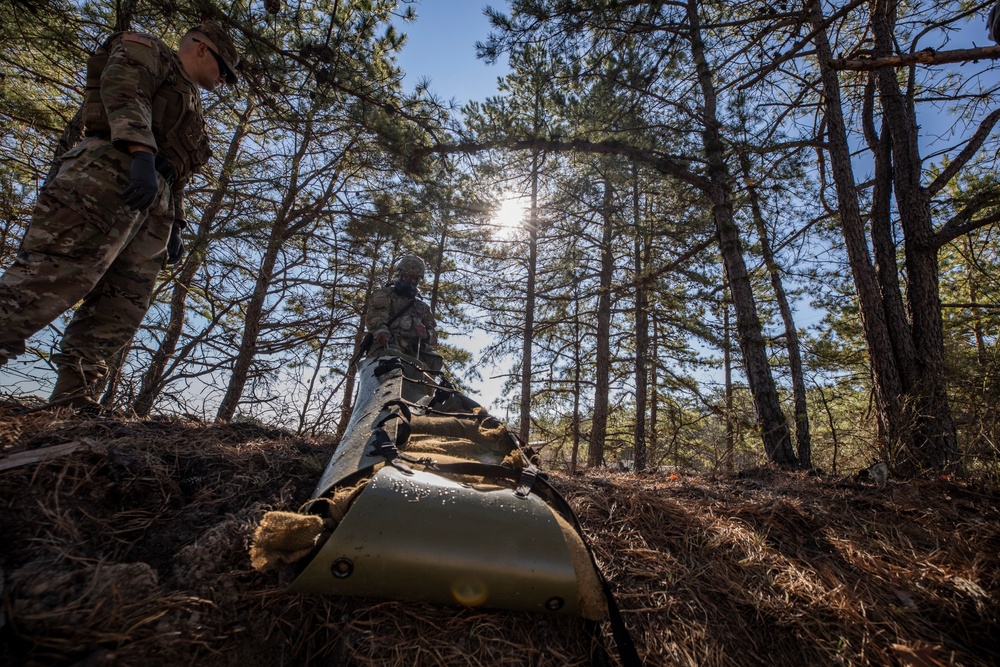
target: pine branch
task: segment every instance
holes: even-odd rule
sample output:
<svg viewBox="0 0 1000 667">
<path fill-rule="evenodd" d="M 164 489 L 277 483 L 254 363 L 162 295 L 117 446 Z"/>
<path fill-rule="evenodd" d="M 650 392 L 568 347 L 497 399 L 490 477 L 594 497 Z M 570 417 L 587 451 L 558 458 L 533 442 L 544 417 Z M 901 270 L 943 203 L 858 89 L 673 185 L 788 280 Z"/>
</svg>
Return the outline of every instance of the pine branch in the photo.
<svg viewBox="0 0 1000 667">
<path fill-rule="evenodd" d="M 919 64 L 936 65 L 960 62 L 976 62 L 983 59 L 1000 59 L 1000 45 L 948 51 L 938 51 L 929 48 L 913 53 L 903 55 L 878 58 L 835 58 L 830 61 L 831 68 L 835 70 L 870 71 L 892 67 L 904 67 Z"/>
</svg>

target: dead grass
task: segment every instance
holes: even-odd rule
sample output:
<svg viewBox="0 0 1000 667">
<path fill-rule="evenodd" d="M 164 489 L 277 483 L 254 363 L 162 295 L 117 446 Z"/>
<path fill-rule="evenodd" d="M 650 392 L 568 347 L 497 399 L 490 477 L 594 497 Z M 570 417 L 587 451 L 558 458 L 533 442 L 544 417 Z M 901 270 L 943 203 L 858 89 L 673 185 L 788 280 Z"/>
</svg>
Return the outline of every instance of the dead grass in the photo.
<svg viewBox="0 0 1000 667">
<path fill-rule="evenodd" d="M 86 439 L 88 448 L 58 458 L 0 472 L 0 518 L 4 603 L 0 665 L 350 665 L 576 666 L 592 664 L 588 638 L 579 619 L 371 600 L 288 596 L 275 577 L 254 572 L 246 550 L 256 522 L 268 510 L 295 510 L 308 497 L 331 452 L 327 445 L 246 425 L 211 426 L 185 421 L 82 420 L 59 410 L 14 417 L 0 409 L 0 456 Z M 1000 634 L 1000 514 L 997 492 L 962 480 L 918 480 L 879 486 L 761 469 L 742 478 L 665 477 L 610 473 L 553 479 L 577 512 L 647 665 L 991 665 L 1000 662 L 996 639 Z"/>
</svg>

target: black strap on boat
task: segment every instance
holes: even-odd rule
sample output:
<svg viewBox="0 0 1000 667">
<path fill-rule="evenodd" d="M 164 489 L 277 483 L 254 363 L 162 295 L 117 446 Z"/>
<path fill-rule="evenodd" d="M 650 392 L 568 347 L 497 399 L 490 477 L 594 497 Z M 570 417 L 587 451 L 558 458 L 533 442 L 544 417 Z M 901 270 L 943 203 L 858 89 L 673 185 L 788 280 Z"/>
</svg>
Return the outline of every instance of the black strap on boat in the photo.
<svg viewBox="0 0 1000 667">
<path fill-rule="evenodd" d="M 517 497 L 524 498 L 530 494 L 534 487 L 540 472 L 537 467 L 529 463 L 522 468 L 515 494 Z"/>
<path fill-rule="evenodd" d="M 394 370 L 398 370 L 402 373 L 402 363 L 398 357 L 383 357 L 379 362 L 375 369 L 373 370 L 373 374 L 378 380 L 383 375 Z"/>
<path fill-rule="evenodd" d="M 398 399 L 389 401 L 383 405 L 382 410 L 389 413 L 374 425 L 374 429 L 381 429 L 389 421 L 394 419 L 398 420 L 395 442 L 396 447 L 401 447 L 407 443 L 411 434 L 411 424 L 412 414 L 409 405 L 403 401 Z"/>
<path fill-rule="evenodd" d="M 472 475 L 481 477 L 515 480 L 518 484 L 515 495 L 524 499 L 534 490 L 574 527 L 586 549 L 595 572 L 599 578 L 608 606 L 610 626 L 623 667 L 642 667 L 642 663 L 612 591 L 598 564 L 577 517 L 568 503 L 548 481 L 547 476 L 530 462 L 519 471 L 510 466 L 476 462 L 440 463 L 429 457 L 418 458 L 400 451 L 397 447 L 403 445 L 398 435 L 395 443 L 381 426 L 393 417 L 401 420 L 399 426 L 405 424 L 408 429 L 409 408 L 404 404 L 394 400 L 385 406 L 395 403 L 405 410 L 405 415 L 394 412 L 380 421 L 369 442 L 373 447 L 371 454 L 384 457 L 388 463 L 406 474 L 414 473 L 404 462 L 422 465 L 434 472 L 457 475 Z M 597 664 L 606 664 L 606 651 L 598 623 L 588 622 L 587 626 L 597 653 Z"/>
<path fill-rule="evenodd" d="M 406 463 L 428 466 L 434 463 L 429 457 L 415 457 L 400 451 L 396 445 L 383 428 L 376 428 L 366 446 L 372 447 L 368 455 L 384 457 L 387 464 L 391 465 L 407 475 L 412 475 L 414 472 Z"/>
<path fill-rule="evenodd" d="M 548 481 L 547 476 L 531 463 L 519 472 L 508 466 L 469 462 L 447 464 L 433 463 L 427 466 L 435 472 L 512 479 L 518 480 L 518 488 L 515 494 L 524 498 L 533 490 L 537 490 L 540 497 L 547 502 L 574 527 L 585 547 L 600 581 L 608 606 L 609 622 L 621 662 L 624 667 L 641 667 L 642 663 L 609 583 L 602 573 L 577 517 L 568 503 Z M 601 657 L 606 651 L 598 623 L 588 623 L 588 630 L 595 644 L 598 665 Z"/>
<path fill-rule="evenodd" d="M 383 457 L 387 462 L 406 474 L 414 473 L 404 462 L 421 465 L 437 473 L 509 479 L 517 483 L 515 495 L 524 499 L 533 491 L 573 526 L 585 547 L 599 579 L 608 607 L 610 626 L 622 667 L 642 667 L 642 663 L 611 588 L 600 568 L 579 521 L 569 504 L 547 480 L 547 476 L 532 464 L 519 439 L 508 431 L 511 442 L 523 454 L 526 465 L 518 471 L 513 466 L 486 464 L 477 462 L 439 463 L 430 458 L 417 458 L 399 450 L 409 440 L 411 414 L 410 405 L 401 399 L 387 402 L 382 408 L 390 412 L 378 422 L 369 441 L 372 446 L 370 455 Z M 599 623 L 588 621 L 586 626 L 593 639 L 595 665 L 609 664 Z M 402 370 L 402 360 L 398 358 L 387 358 L 375 370 L 376 377 L 396 368 Z M 383 426 L 393 418 L 399 421 L 395 441 L 388 436 Z M 430 384 L 418 380 L 415 384 Z M 421 370 L 427 378 L 428 372 Z"/>
<path fill-rule="evenodd" d="M 517 484 L 515 495 L 521 498 L 525 498 L 534 490 L 537 479 L 546 476 L 535 466 L 530 464 L 519 470 L 506 465 L 487 464 L 475 462 L 446 464 L 433 462 L 428 468 L 437 473 L 478 476 L 488 478 L 511 480 Z"/>
<path fill-rule="evenodd" d="M 539 495 L 545 500 L 573 525 L 585 546 L 600 580 L 608 605 L 609 621 L 619 656 L 624 667 L 641 667 L 642 663 L 613 593 L 607 580 L 601 571 L 577 517 L 569 504 L 555 488 L 543 476 L 537 484 Z M 591 630 L 591 637 L 602 651 L 603 642 L 598 625 L 594 624 Z"/>
<path fill-rule="evenodd" d="M 475 476 L 494 479 L 507 479 L 517 483 L 515 495 L 524 499 L 532 492 L 538 479 L 547 477 L 536 466 L 529 464 L 519 470 L 507 465 L 488 464 L 477 462 L 441 463 L 430 457 L 415 457 L 398 449 L 406 442 L 400 440 L 398 429 L 395 443 L 382 426 L 391 418 L 400 417 L 396 412 L 382 419 L 377 425 L 368 443 L 371 448 L 368 453 L 373 456 L 381 456 L 390 464 L 408 474 L 413 472 L 405 463 L 421 465 L 436 473 Z M 410 425 L 401 419 L 397 429 Z"/>
<path fill-rule="evenodd" d="M 619 656 L 624 667 L 641 667 L 642 662 L 635 647 L 630 632 L 625 624 L 613 592 L 603 574 L 598 567 L 597 571 L 607 600 L 609 613 L 609 621 Z M 594 635 L 598 642 L 602 643 L 598 628 L 594 628 L 598 632 Z"/>
<path fill-rule="evenodd" d="M 408 406 L 413 413 L 419 416 L 434 416 L 451 417 L 459 419 L 467 419 L 477 421 L 481 421 L 484 417 L 480 414 L 468 412 L 451 412 L 439 410 L 427 405 L 399 399 L 399 402 L 403 403 Z M 414 384 L 422 384 L 430 386 L 435 386 L 428 383 L 418 382 Z"/>
</svg>

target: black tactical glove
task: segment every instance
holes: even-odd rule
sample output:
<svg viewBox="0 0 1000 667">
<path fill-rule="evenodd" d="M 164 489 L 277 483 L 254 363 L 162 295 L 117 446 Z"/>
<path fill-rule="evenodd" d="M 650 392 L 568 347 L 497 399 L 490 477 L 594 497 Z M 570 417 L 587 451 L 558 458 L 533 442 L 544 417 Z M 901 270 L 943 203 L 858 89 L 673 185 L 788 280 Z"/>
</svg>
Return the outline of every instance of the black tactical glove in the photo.
<svg viewBox="0 0 1000 667">
<path fill-rule="evenodd" d="M 131 209 L 137 211 L 144 211 L 150 208 L 156 198 L 158 191 L 158 176 L 155 167 L 155 155 L 149 152 L 139 151 L 132 154 L 132 163 L 130 171 L 130 181 L 123 193 L 124 203 Z"/>
<path fill-rule="evenodd" d="M 176 220 L 173 223 L 167 245 L 167 251 L 166 264 L 171 265 L 177 263 L 183 258 L 185 251 L 185 246 L 182 237 L 182 231 L 186 224 L 184 221 Z"/>
</svg>

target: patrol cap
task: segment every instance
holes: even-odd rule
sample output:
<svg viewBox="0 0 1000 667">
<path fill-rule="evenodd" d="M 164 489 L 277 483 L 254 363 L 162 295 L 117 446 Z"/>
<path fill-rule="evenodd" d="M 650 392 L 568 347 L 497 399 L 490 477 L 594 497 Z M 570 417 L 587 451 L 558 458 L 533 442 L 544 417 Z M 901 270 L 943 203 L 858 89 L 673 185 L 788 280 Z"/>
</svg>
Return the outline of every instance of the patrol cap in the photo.
<svg viewBox="0 0 1000 667">
<path fill-rule="evenodd" d="M 225 77 L 228 84 L 232 85 L 238 82 L 236 71 L 240 57 L 235 45 L 223 28 L 213 21 L 205 21 L 190 30 L 200 34 L 206 44 L 214 53 L 220 57 L 225 66 Z"/>
</svg>

